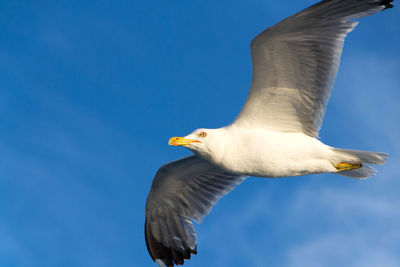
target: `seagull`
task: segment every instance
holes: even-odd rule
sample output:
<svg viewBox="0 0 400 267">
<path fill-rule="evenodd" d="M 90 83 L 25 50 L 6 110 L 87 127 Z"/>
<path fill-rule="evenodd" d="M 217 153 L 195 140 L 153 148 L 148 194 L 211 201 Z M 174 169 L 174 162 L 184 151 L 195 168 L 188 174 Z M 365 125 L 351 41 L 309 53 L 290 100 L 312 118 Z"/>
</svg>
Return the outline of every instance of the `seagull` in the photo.
<svg viewBox="0 0 400 267">
<path fill-rule="evenodd" d="M 192 222 L 200 223 L 220 198 L 227 194 L 249 176 L 275 178 L 310 174 L 331 173 L 358 179 L 366 179 L 375 173 L 369 164 L 384 164 L 387 158 L 387 153 L 351 150 L 334 148 L 321 142 L 318 137 L 326 107 L 337 72 L 345 37 L 359 24 L 353 20 L 373 14 L 392 7 L 393 0 L 324 0 L 268 28 L 255 37 L 250 45 L 253 65 L 253 73 L 250 92 L 240 113 L 230 125 L 216 129 L 198 129 L 184 137 L 171 137 L 168 145 L 185 147 L 192 151 L 194 155 L 171 162 L 161 167 L 154 178 L 145 208 L 145 238 L 148 251 L 152 259 L 160 266 L 184 265 L 184 260 L 190 259 L 192 254 L 197 254 L 196 234 Z"/>
</svg>

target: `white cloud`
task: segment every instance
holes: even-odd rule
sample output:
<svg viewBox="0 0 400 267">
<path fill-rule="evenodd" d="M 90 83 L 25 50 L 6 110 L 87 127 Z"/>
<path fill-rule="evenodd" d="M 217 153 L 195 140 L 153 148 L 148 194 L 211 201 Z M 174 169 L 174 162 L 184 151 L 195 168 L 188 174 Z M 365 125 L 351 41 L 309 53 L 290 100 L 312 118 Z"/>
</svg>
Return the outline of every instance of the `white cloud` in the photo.
<svg viewBox="0 0 400 267">
<path fill-rule="evenodd" d="M 387 266 L 389 267 L 400 266 L 400 262 L 396 252 L 384 242 L 375 242 L 375 239 L 370 237 L 369 233 L 361 232 L 343 233 L 344 232 L 333 233 L 329 233 L 318 237 L 307 242 L 301 243 L 290 250 L 288 254 L 288 262 L 287 266 L 292 267 L 305 267 L 322 266 L 326 267 L 333 266 L 342 266 L 351 267 L 349 266 L 366 267 Z"/>
<path fill-rule="evenodd" d="M 400 266 L 400 258 L 396 248 L 400 245 L 400 230 L 398 226 L 400 222 L 400 215 L 398 211 L 400 204 L 400 198 L 396 195 L 386 194 L 382 192 L 370 192 L 359 187 L 344 188 L 324 187 L 317 190 L 310 188 L 301 189 L 297 193 L 297 198 L 293 210 L 289 211 L 294 217 L 294 221 L 299 222 L 299 227 L 305 224 L 317 224 L 316 228 L 321 227 L 325 229 L 307 233 L 306 238 L 292 245 L 287 252 L 288 266 Z"/>
</svg>

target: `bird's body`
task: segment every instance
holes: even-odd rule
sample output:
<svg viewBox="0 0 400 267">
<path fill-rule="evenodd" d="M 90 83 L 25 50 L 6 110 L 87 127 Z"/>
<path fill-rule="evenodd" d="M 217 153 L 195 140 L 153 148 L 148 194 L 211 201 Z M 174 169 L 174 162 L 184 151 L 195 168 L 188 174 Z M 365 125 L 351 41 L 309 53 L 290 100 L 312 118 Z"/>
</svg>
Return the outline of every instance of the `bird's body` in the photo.
<svg viewBox="0 0 400 267">
<path fill-rule="evenodd" d="M 250 176 L 273 178 L 323 173 L 333 173 L 357 179 L 366 179 L 376 172 L 367 165 L 384 164 L 388 155 L 384 153 L 332 148 L 317 139 L 339 65 L 344 40 L 348 33 L 352 31 L 358 23 L 352 20 L 379 12 L 392 6 L 392 0 L 324 0 L 290 17 L 263 31 L 250 43 L 253 65 L 253 76 L 250 91 L 242 110 L 232 124 L 218 129 L 199 129 L 184 137 L 172 137 L 168 144 L 189 148 L 195 155 L 169 163 L 161 167 L 155 176 L 146 204 L 145 234 L 147 247 L 152 258 L 160 265 L 183 264 L 185 259 L 190 259 L 191 255 L 197 253 L 196 237 L 191 220 L 201 222 L 218 200 Z"/>
<path fill-rule="evenodd" d="M 214 150 L 209 154 L 202 155 L 205 159 L 209 160 L 226 171 L 249 176 L 264 177 L 271 178 L 330 172 L 337 172 L 335 165 L 341 162 L 348 161 L 359 161 L 358 159 L 338 153 L 317 139 L 301 133 L 291 132 L 284 133 L 273 131 L 266 129 L 247 129 L 238 127 L 233 124 L 222 128 L 213 130 L 211 135 L 220 135 L 225 137 L 218 139 L 218 148 Z"/>
</svg>

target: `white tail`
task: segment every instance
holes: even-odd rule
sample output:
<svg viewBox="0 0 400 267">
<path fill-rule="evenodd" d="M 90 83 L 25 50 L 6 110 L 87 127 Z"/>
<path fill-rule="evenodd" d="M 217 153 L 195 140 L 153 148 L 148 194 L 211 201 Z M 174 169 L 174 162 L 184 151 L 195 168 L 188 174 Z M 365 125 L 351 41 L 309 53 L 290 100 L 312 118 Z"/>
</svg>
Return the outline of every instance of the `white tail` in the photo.
<svg viewBox="0 0 400 267">
<path fill-rule="evenodd" d="M 335 151 L 340 152 L 345 154 L 349 154 L 358 157 L 362 161 L 363 165 L 361 168 L 352 170 L 341 171 L 333 174 L 342 175 L 348 177 L 356 179 L 366 179 L 377 172 L 372 168 L 365 164 L 381 165 L 385 163 L 388 157 L 387 153 L 352 150 L 344 149 L 334 149 Z"/>
</svg>

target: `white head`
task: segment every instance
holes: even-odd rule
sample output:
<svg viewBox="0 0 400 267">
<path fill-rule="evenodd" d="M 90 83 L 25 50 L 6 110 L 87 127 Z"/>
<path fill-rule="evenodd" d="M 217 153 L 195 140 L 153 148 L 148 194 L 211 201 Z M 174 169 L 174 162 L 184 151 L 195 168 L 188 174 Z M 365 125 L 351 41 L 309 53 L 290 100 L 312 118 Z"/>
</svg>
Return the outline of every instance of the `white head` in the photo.
<svg viewBox="0 0 400 267">
<path fill-rule="evenodd" d="M 172 137 L 169 141 L 169 145 L 178 146 L 183 146 L 189 149 L 200 156 L 207 159 L 214 159 L 220 156 L 223 151 L 223 147 L 225 146 L 225 140 L 223 132 L 224 132 L 223 128 L 217 129 L 206 129 L 202 128 L 194 131 L 188 135 L 184 137 Z"/>
</svg>

